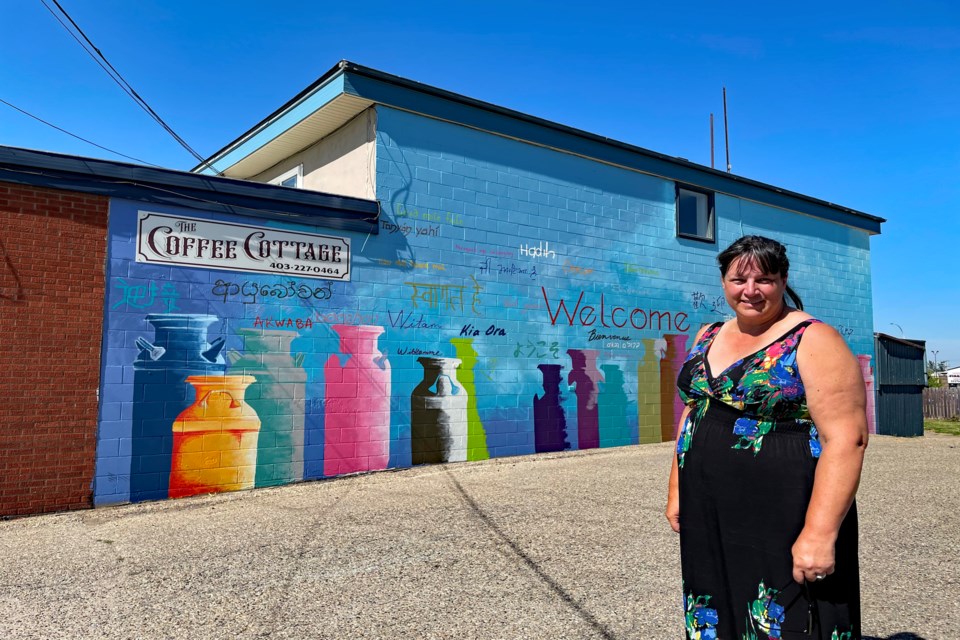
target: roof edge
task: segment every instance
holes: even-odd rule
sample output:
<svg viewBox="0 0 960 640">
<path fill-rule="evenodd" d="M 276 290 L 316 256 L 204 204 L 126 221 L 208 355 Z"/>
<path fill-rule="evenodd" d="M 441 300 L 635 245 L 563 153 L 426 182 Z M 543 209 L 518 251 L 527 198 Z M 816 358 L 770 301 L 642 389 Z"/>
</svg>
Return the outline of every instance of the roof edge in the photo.
<svg viewBox="0 0 960 640">
<path fill-rule="evenodd" d="M 260 218 L 268 218 L 358 232 L 377 233 L 380 207 L 377 201 L 222 177 L 205 175 L 169 169 L 13 147 L 0 146 L 0 181 L 81 192 Z"/>
<path fill-rule="evenodd" d="M 337 77 L 344 76 L 343 91 L 385 106 L 407 110 L 425 116 L 457 123 L 507 137 L 678 181 L 685 182 L 778 207 L 812 215 L 860 229 L 872 234 L 879 234 L 886 219 L 838 204 L 709 167 L 541 118 L 341 59 L 338 63 L 268 116 L 192 170 L 197 171 L 241 146 Z M 499 124 L 479 115 L 476 122 L 466 122 L 454 115 L 437 113 L 410 103 L 409 96 L 389 95 L 389 87 L 412 92 L 462 109 L 474 110 L 502 119 Z M 630 157 L 641 158 L 657 167 L 658 171 L 641 168 L 628 161 Z M 527 126 L 527 134 L 509 131 L 509 125 L 496 127 L 510 121 Z M 547 133 L 539 138 L 529 135 L 530 127 Z M 611 149 L 610 154 L 598 153 L 604 147 Z M 604 156 L 620 156 L 618 160 Z"/>
<path fill-rule="evenodd" d="M 880 332 L 875 332 L 874 334 L 875 338 L 880 338 L 908 346 L 912 348 L 925 350 L 926 340 L 913 340 L 894 336 Z"/>
<path fill-rule="evenodd" d="M 264 118 L 237 138 L 209 156 L 202 162 L 190 169 L 190 172 L 201 172 L 211 168 L 219 175 L 223 173 L 213 167 L 217 160 L 224 157 L 266 128 L 275 120 L 280 117 L 323 87 L 336 77 L 342 73 L 344 68 L 352 63 L 345 60 L 341 60 L 317 79 L 269 115 Z"/>
<path fill-rule="evenodd" d="M 868 231 L 879 234 L 879 226 L 888 220 L 865 212 L 793 191 L 695 163 L 679 157 L 672 156 L 541 118 L 408 79 L 345 60 L 339 63 L 338 67 L 348 74 L 353 74 L 415 91 L 420 93 L 516 120 L 532 125 L 614 148 L 711 177 L 710 184 L 720 180 L 730 181 L 774 194 L 804 201 L 820 207 L 825 207 L 872 222 Z M 368 95 L 358 92 L 359 96 L 391 106 L 373 95 Z"/>
</svg>

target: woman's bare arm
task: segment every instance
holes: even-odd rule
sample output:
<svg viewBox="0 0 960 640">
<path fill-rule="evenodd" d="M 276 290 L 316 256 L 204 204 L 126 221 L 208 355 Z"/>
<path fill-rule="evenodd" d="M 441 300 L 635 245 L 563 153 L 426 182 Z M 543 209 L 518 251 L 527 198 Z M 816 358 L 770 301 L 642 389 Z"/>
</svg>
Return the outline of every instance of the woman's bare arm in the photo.
<svg viewBox="0 0 960 640">
<path fill-rule="evenodd" d="M 798 367 L 806 392 L 807 404 L 820 436 L 821 453 L 817 467 L 811 499 L 807 509 L 804 527 L 793 547 L 794 578 L 797 582 L 831 574 L 834 570 L 834 548 L 840 526 L 852 503 L 858 486 L 868 437 L 865 410 L 865 388 L 859 364 L 841 336 L 826 324 L 813 324 L 806 329 L 798 351 Z"/>
<path fill-rule="evenodd" d="M 673 531 L 679 533 L 680 529 L 679 512 L 679 468 L 677 454 L 672 455 L 672 464 L 668 486 L 668 497 L 665 515 Z M 675 442 L 674 452 L 682 434 L 683 425 L 691 410 L 690 407 L 685 407 L 679 422 L 677 439 Z"/>
<path fill-rule="evenodd" d="M 679 516 L 679 469 L 677 455 L 674 453 L 672 463 L 668 484 L 668 495 L 665 515 L 673 531 L 679 533 L 680 529 Z M 683 426 L 691 410 L 690 407 L 685 407 L 681 415 L 677 428 L 677 436 L 675 440 L 674 452 L 675 452 L 681 436 L 683 432 Z M 697 344 L 705 331 L 708 329 L 710 325 L 703 325 L 697 333 L 693 342 L 693 346 Z"/>
</svg>

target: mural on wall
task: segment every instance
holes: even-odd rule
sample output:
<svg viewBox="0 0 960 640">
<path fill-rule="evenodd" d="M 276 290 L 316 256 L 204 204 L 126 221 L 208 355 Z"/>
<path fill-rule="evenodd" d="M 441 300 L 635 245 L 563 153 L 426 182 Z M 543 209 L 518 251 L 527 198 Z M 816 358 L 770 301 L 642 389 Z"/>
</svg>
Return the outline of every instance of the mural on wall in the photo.
<svg viewBox="0 0 960 640">
<path fill-rule="evenodd" d="M 195 401 L 175 418 L 172 427 L 174 437 L 171 469 L 169 475 L 169 497 L 173 498 L 213 492 L 254 488 L 257 467 L 258 438 L 262 422 L 254 410 L 245 400 L 245 391 L 255 380 L 252 376 L 236 375 L 208 376 L 190 376 L 185 380 L 195 388 Z"/>
<path fill-rule="evenodd" d="M 534 414 L 535 452 L 547 452 L 562 451 L 571 448 L 567 436 L 567 425 L 560 386 L 562 381 L 562 365 L 554 364 L 540 364 L 536 367 L 541 371 L 543 378 L 543 394 L 533 396 Z"/>
<path fill-rule="evenodd" d="M 589 349 L 568 349 L 568 353 L 572 362 L 571 369 L 568 375 L 568 381 L 573 387 L 577 400 L 578 449 L 585 449 L 596 448 L 600 446 L 599 426 L 599 407 L 598 403 L 599 389 L 599 382 L 604 379 L 597 366 L 598 351 Z"/>
<path fill-rule="evenodd" d="M 639 443 L 644 444 L 660 442 L 662 436 L 661 413 L 661 381 L 660 362 L 666 350 L 666 344 L 663 339 L 645 338 L 641 341 L 643 345 L 643 355 L 637 366 L 638 423 L 640 427 Z"/>
<path fill-rule="evenodd" d="M 490 457 L 486 439 L 486 433 L 477 408 L 475 380 L 475 369 L 478 355 L 473 346 L 473 338 L 458 338 L 450 338 L 450 343 L 454 346 L 456 356 L 461 362 L 459 378 L 467 398 L 467 437 L 466 460 L 484 460 Z"/>
<path fill-rule="evenodd" d="M 389 458 L 391 378 L 390 362 L 377 348 L 378 337 L 383 333 L 383 327 L 366 325 L 333 325 L 333 329 L 340 337 L 340 352 L 346 356 L 342 361 L 339 355 L 331 355 L 324 366 L 325 382 L 325 433 L 324 474 L 328 476 L 385 469 Z"/>
<path fill-rule="evenodd" d="M 687 335 L 665 334 L 663 337 L 666 347 L 661 361 L 660 374 L 661 414 L 661 441 L 673 440 L 676 438 L 679 421 L 684 406 L 676 391 L 676 380 L 682 366 L 687 353 Z"/>
<path fill-rule="evenodd" d="M 243 339 L 244 351 L 232 350 L 227 354 L 231 373 L 252 377 L 253 381 L 246 390 L 246 402 L 261 419 L 257 451 L 255 486 L 272 486 L 302 480 L 304 475 L 304 427 L 307 373 L 303 368 L 304 353 L 292 353 L 292 342 L 299 334 L 292 330 L 240 328 L 236 331 Z"/>
<path fill-rule="evenodd" d="M 455 358 L 421 357 L 416 359 L 423 367 L 423 379 L 410 395 L 411 409 L 410 415 L 412 434 L 411 438 L 412 464 L 467 461 L 468 443 L 468 393 L 465 386 L 458 381 L 456 372 L 462 361 Z"/>
<path fill-rule="evenodd" d="M 627 445 L 637 443 L 636 435 L 631 430 L 628 418 L 630 412 L 628 399 L 624 387 L 625 381 L 623 373 L 617 364 L 605 364 L 600 367 L 602 371 L 598 407 L 599 443 L 600 448 Z"/>
<path fill-rule="evenodd" d="M 217 337 L 211 342 L 207 342 L 207 328 L 218 320 L 215 316 L 196 314 L 150 314 L 143 319 L 153 326 L 155 333 L 151 343 L 141 336 L 135 340 L 139 352 L 133 364 L 134 375 L 132 400 L 131 465 L 129 471 L 130 497 L 132 501 L 160 499 L 168 497 L 173 456 L 174 422 L 194 401 L 188 380 L 193 376 L 222 376 L 227 368 L 222 353 L 225 342 L 224 337 Z"/>
<path fill-rule="evenodd" d="M 603 194 L 519 179 L 509 172 L 491 172 L 473 187 L 501 193 L 525 185 L 540 198 L 510 203 L 493 197 L 481 208 L 446 200 L 455 212 L 422 194 L 384 189 L 380 236 L 329 233 L 312 226 L 185 210 L 139 211 L 135 202 L 113 201 L 110 223 L 110 248 L 95 499 L 97 504 L 147 500 L 266 486 L 402 466 L 478 460 L 501 456 L 672 441 L 682 409 L 674 383 L 695 331 L 727 314 L 709 247 L 681 259 L 673 234 L 672 192 L 652 177 L 639 188 L 631 181 L 622 202 L 600 205 Z M 868 388 L 873 384 L 870 353 L 859 356 Z M 432 203 L 391 202 L 393 196 Z M 691 260 L 711 268 L 691 272 Z M 397 170 L 385 160 L 377 171 Z"/>
</svg>

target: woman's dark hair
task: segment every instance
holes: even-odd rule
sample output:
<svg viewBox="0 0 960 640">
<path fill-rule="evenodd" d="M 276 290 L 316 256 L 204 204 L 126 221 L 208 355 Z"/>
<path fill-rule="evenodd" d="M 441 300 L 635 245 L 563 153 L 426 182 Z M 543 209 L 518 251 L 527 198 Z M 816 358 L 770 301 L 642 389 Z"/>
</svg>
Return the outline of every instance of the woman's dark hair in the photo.
<svg viewBox="0 0 960 640">
<path fill-rule="evenodd" d="M 730 266 L 735 259 L 742 258 L 757 265 L 759 269 L 768 274 L 778 274 L 785 278 L 788 276 L 789 264 L 785 246 L 775 240 L 761 236 L 751 235 L 741 237 L 719 254 L 717 259 L 722 277 L 725 277 Z M 801 299 L 791 287 L 786 285 L 786 294 L 791 300 L 797 309 L 803 310 L 803 305 Z"/>
</svg>

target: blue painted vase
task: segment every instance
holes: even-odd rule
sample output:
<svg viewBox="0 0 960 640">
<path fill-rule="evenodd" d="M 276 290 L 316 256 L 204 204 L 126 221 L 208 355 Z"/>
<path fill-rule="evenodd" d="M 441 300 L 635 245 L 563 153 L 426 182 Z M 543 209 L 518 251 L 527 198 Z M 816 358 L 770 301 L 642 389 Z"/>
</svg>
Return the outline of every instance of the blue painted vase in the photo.
<svg viewBox="0 0 960 640">
<path fill-rule="evenodd" d="M 154 326 L 155 337 L 152 343 L 141 337 L 135 342 L 140 351 L 134 363 L 134 390 L 132 418 L 132 454 L 130 476 L 130 500 L 134 502 L 168 498 L 173 446 L 173 424 L 177 416 L 194 402 L 195 394 L 193 387 L 185 381 L 188 376 L 224 375 L 226 365 L 221 353 L 225 338 L 219 337 L 211 343 L 207 341 L 207 331 L 210 325 L 219 320 L 217 316 L 188 314 L 149 314 L 145 319 Z"/>
</svg>

